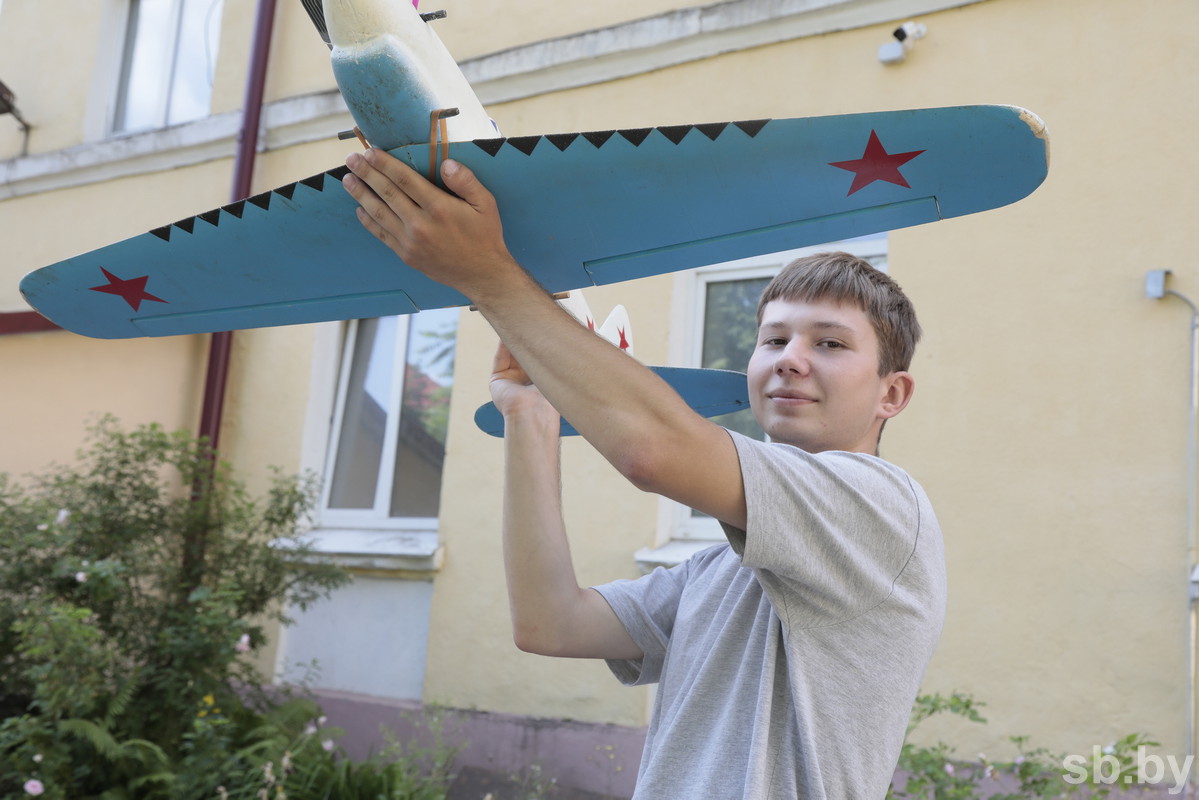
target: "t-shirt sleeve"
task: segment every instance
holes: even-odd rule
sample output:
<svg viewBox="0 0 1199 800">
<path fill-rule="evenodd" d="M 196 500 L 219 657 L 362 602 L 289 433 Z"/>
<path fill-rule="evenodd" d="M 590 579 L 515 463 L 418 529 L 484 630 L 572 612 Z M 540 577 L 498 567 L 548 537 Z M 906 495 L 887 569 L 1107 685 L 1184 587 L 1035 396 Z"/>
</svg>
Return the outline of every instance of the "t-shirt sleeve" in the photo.
<svg viewBox="0 0 1199 800">
<path fill-rule="evenodd" d="M 790 445 L 762 442 L 731 432 L 740 460 L 747 505 L 747 527 L 743 530 L 724 524 L 725 534 L 745 566 L 755 569 L 777 612 L 794 628 L 833 624 L 863 613 L 887 599 L 915 550 L 923 510 L 920 493 L 904 471 L 871 455 L 834 451 L 812 454 Z"/>
<path fill-rule="evenodd" d="M 689 564 L 685 562 L 669 569 L 660 567 L 636 580 L 621 580 L 593 587 L 608 602 L 627 631 L 643 652 L 643 658 L 638 660 L 608 660 L 607 664 L 615 676 L 624 684 L 630 686 L 656 683 L 660 678 L 681 595 L 686 581 Z"/>
</svg>

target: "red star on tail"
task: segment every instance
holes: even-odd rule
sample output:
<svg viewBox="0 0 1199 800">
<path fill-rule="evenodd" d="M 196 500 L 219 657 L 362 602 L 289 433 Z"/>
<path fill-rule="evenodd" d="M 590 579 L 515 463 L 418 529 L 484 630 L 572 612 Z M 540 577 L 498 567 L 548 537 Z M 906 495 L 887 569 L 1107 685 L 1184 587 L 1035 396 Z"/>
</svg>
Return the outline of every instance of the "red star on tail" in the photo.
<svg viewBox="0 0 1199 800">
<path fill-rule="evenodd" d="M 925 150 L 888 154 L 876 134 L 872 129 L 863 157 L 857 159 L 838 162 L 829 162 L 831 166 L 854 172 L 855 177 L 847 196 L 851 195 L 874 182 L 881 180 L 907 188 L 911 187 L 899 171 L 899 167 L 923 153 Z"/>
<path fill-rule="evenodd" d="M 145 291 L 149 276 L 144 276 L 132 279 L 120 279 L 102 267 L 100 268 L 110 283 L 89 288 L 92 290 L 117 295 L 123 298 L 134 311 L 138 311 L 142 301 L 146 300 L 164 303 L 168 302 Z"/>
</svg>

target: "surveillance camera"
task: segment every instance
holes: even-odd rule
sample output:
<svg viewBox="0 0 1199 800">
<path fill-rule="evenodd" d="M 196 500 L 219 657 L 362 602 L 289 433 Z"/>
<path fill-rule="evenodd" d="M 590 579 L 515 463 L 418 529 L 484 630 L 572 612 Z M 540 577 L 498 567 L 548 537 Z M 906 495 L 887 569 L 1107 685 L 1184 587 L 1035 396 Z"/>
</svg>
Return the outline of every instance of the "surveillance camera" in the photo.
<svg viewBox="0 0 1199 800">
<path fill-rule="evenodd" d="M 893 31 L 892 35 L 899 43 L 905 43 L 909 37 L 914 40 L 922 38 L 928 30 L 924 24 L 913 21 L 909 21 L 904 23 L 898 28 Z"/>
</svg>

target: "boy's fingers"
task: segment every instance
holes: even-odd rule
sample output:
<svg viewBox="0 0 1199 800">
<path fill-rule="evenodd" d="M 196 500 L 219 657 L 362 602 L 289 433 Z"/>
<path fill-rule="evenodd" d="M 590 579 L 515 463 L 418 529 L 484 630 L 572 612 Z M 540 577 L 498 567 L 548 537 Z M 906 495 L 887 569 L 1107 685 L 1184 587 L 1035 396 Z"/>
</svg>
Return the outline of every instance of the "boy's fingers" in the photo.
<svg viewBox="0 0 1199 800">
<path fill-rule="evenodd" d="M 495 205 L 494 197 L 482 184 L 471 170 L 459 162 L 452 160 L 446 160 L 442 165 L 441 174 L 447 188 L 471 206 L 477 209 L 485 209 Z"/>
<path fill-rule="evenodd" d="M 384 185 L 391 191 L 398 191 L 407 203 L 411 203 L 413 207 L 425 207 L 434 198 L 442 194 L 441 190 L 432 184 L 421 174 L 385 151 L 372 148 L 363 153 L 363 158 L 384 180 Z M 384 197 L 390 202 L 390 198 Z"/>
<path fill-rule="evenodd" d="M 502 340 L 498 345 L 493 360 L 493 365 L 492 370 L 493 374 L 498 373 L 506 369 L 510 366 L 512 359 L 510 352 Z"/>
<path fill-rule="evenodd" d="M 359 219 L 368 218 L 377 225 L 386 225 L 403 226 L 403 221 L 375 192 L 372 188 L 354 173 L 345 176 L 342 181 L 343 187 L 359 205 Z M 376 230 L 370 231 L 378 235 Z"/>
<path fill-rule="evenodd" d="M 359 207 L 356 211 L 356 216 L 365 229 L 386 245 L 392 246 L 394 239 L 393 235 L 363 208 Z"/>
<path fill-rule="evenodd" d="M 405 216 L 418 210 L 418 205 L 402 186 L 377 166 L 385 157 L 400 167 L 407 168 L 384 152 L 372 150 L 363 155 L 354 152 L 346 158 L 346 165 L 359 180 L 364 188 L 368 188 L 376 197 L 371 199 L 367 194 L 353 191 L 353 181 L 344 181 L 352 194 L 372 216 L 379 218 L 380 206 L 385 206 L 402 221 Z"/>
<path fill-rule="evenodd" d="M 498 346 L 493 363 L 493 376 L 503 373 L 510 373 L 509 380 L 530 384 L 531 382 L 524 370 L 505 344 L 501 341 Z"/>
</svg>

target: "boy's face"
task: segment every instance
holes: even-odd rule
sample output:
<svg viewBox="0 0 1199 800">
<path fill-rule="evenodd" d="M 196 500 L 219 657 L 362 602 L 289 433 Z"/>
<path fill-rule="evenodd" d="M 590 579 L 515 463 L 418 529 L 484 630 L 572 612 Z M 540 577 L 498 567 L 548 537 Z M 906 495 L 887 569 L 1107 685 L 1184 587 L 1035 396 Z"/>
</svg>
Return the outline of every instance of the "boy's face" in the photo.
<svg viewBox="0 0 1199 800">
<path fill-rule="evenodd" d="M 758 422 L 774 441 L 784 442 L 814 453 L 829 450 L 875 453 L 883 421 L 903 410 L 912 393 L 912 378 L 906 371 L 879 377 L 879 342 L 866 312 L 853 305 L 824 302 L 811 303 L 777 299 L 765 305 L 756 345 L 747 370 L 751 406 Z"/>
</svg>

